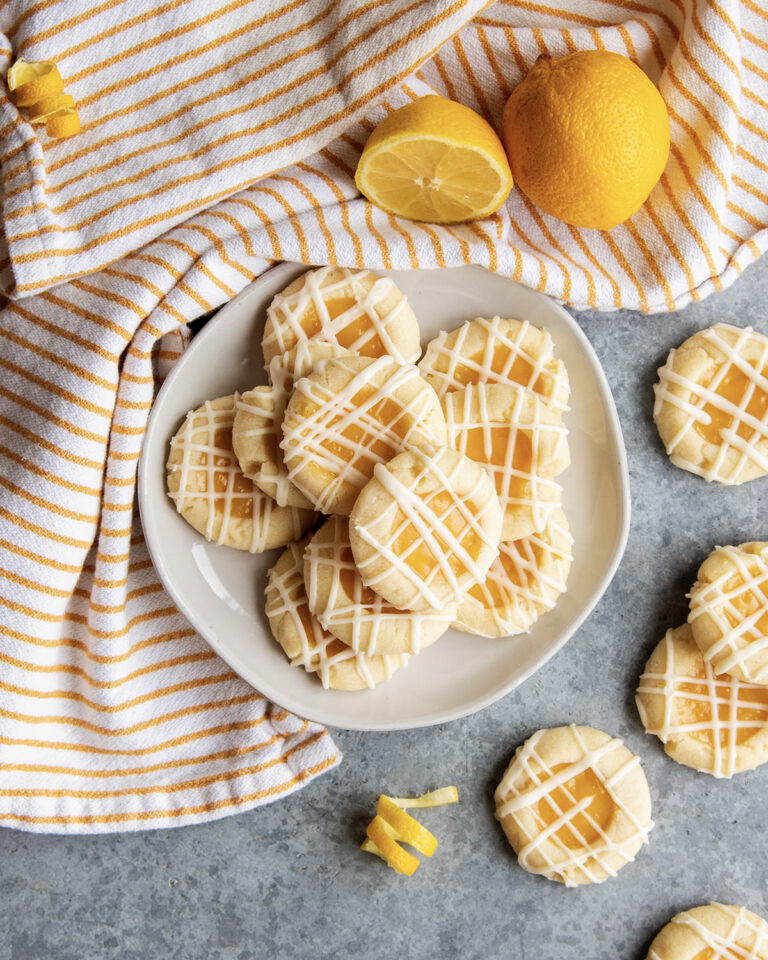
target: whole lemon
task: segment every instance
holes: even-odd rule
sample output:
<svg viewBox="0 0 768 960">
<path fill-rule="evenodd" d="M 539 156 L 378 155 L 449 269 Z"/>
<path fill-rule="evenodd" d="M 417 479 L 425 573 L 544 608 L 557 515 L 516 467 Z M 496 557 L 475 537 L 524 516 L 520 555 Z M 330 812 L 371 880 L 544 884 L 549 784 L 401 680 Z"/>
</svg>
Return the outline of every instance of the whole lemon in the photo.
<svg viewBox="0 0 768 960">
<path fill-rule="evenodd" d="M 556 60 L 541 56 L 509 97 L 502 117 L 502 135 L 515 183 L 540 209 L 574 226 L 608 230 L 628 219 L 641 206 L 664 171 L 670 148 L 670 125 L 666 106 L 658 90 L 644 72 L 629 59 L 611 51 L 581 51 Z"/>
</svg>

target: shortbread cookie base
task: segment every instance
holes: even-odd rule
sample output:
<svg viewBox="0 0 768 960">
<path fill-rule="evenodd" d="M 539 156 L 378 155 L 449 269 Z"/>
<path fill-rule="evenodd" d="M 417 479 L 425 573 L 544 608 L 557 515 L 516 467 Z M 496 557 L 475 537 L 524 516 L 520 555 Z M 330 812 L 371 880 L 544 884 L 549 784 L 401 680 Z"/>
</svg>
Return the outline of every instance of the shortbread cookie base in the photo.
<svg viewBox="0 0 768 960">
<path fill-rule="evenodd" d="M 210 541 L 255 553 L 281 546 L 300 537 L 316 518 L 313 511 L 279 506 L 244 476 L 237 463 L 232 446 L 232 427 L 238 398 L 236 394 L 206 402 L 202 407 L 189 413 L 181 428 L 172 439 L 167 466 L 167 482 L 169 494 L 183 518 Z"/>
<path fill-rule="evenodd" d="M 768 922 L 741 906 L 726 905 L 714 902 L 707 905 L 695 907 L 678 914 L 660 930 L 652 942 L 646 960 L 729 960 L 739 958 L 746 960 L 768 960 Z"/>
<path fill-rule="evenodd" d="M 768 761 L 768 687 L 750 684 L 726 675 L 716 676 L 710 664 L 705 661 L 694 639 L 689 624 L 668 630 L 649 658 L 639 682 L 636 701 L 641 720 L 647 732 L 658 737 L 664 745 L 665 752 L 677 762 L 718 778 L 730 778 L 733 774 L 752 769 Z"/>
<path fill-rule="evenodd" d="M 324 629 L 310 611 L 303 578 L 304 552 L 308 539 L 289 544 L 269 573 L 266 590 L 266 612 L 274 638 L 281 646 L 293 666 L 302 666 L 307 672 L 317 674 L 324 688 L 348 691 L 369 689 L 392 676 L 395 671 L 407 663 L 409 656 L 368 656 L 356 652 Z"/>
<path fill-rule="evenodd" d="M 638 760 L 620 741 L 595 728 L 571 725 L 538 731 L 518 748 L 495 793 L 496 815 L 523 868 L 569 886 L 603 882 L 631 860 L 647 839 L 652 826 L 650 795 L 647 782 Z"/>
<path fill-rule="evenodd" d="M 716 548 L 702 564 L 690 594 L 690 613 L 688 618 L 694 638 L 704 657 L 718 674 L 728 674 L 749 683 L 768 684 L 768 542 L 750 542 L 741 545 Z"/>
</svg>

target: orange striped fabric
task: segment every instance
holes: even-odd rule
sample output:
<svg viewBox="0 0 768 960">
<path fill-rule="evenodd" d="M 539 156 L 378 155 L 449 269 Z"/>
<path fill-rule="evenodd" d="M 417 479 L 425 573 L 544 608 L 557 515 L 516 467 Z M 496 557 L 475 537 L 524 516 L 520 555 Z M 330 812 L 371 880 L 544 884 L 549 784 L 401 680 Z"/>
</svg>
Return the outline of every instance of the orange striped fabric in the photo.
<svg viewBox="0 0 768 960">
<path fill-rule="evenodd" d="M 6 0 L 0 9 L 0 67 L 19 57 L 56 60 L 80 107 L 84 132 L 68 141 L 50 141 L 27 124 L 5 93 L 0 104 L 3 236 L 0 242 L 0 287 L 7 296 L 0 318 L 0 824 L 41 831 L 123 830 L 187 823 L 220 816 L 280 797 L 337 763 L 340 756 L 327 731 L 275 708 L 230 672 L 175 610 L 151 566 L 133 504 L 137 461 L 154 391 L 185 345 L 186 323 L 225 302 L 278 259 L 386 269 L 479 263 L 574 305 L 602 309 L 671 310 L 726 286 L 766 248 L 768 203 L 768 14 L 759 0 L 508 0 L 339 2 L 316 0 L 206 4 L 183 1 Z M 659 85 L 671 113 L 673 145 L 665 175 L 632 221 L 608 233 L 572 229 L 540 213 L 514 190 L 502 212 L 486 221 L 454 228 L 397 221 L 362 200 L 354 189 L 353 170 L 368 132 L 389 110 L 432 91 L 460 99 L 498 124 L 506 96 L 537 57 L 599 46 L 634 58 Z"/>
</svg>

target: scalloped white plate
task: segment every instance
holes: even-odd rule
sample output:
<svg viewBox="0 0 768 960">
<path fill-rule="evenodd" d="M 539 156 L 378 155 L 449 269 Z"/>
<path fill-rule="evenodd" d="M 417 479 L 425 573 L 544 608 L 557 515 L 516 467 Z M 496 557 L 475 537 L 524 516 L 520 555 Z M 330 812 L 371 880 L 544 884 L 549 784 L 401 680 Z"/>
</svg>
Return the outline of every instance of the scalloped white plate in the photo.
<svg viewBox="0 0 768 960">
<path fill-rule="evenodd" d="M 336 727 L 367 730 L 395 730 L 448 722 L 486 707 L 519 685 L 566 643 L 596 605 L 614 575 L 626 544 L 630 514 L 628 471 L 619 422 L 606 379 L 589 342 L 571 316 L 550 299 L 480 267 L 390 273 L 420 318 L 423 343 L 473 317 L 498 315 L 525 318 L 551 332 L 558 355 L 568 367 L 572 390 L 571 409 L 567 414 L 572 465 L 559 479 L 564 488 L 564 506 L 574 538 L 574 559 L 565 596 L 525 635 L 501 639 L 474 638 L 452 630 L 375 690 L 350 693 L 326 690 L 302 669 L 291 667 L 272 637 L 263 611 L 265 576 L 280 551 L 257 556 L 208 543 L 179 516 L 166 493 L 164 468 L 169 441 L 188 411 L 210 399 L 265 382 L 260 344 L 267 304 L 306 266 L 284 263 L 257 280 L 218 312 L 191 344 L 159 392 L 151 414 L 140 463 L 139 499 L 145 535 L 156 569 L 179 609 L 233 670 L 276 703 L 300 715 Z"/>
</svg>

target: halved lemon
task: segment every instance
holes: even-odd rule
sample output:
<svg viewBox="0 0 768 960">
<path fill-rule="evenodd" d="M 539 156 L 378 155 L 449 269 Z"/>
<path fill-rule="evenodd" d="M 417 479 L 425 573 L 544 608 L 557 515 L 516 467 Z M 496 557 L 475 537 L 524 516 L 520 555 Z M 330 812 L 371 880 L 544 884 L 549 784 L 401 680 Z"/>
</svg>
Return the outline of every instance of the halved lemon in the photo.
<svg viewBox="0 0 768 960">
<path fill-rule="evenodd" d="M 14 63 L 8 71 L 7 78 L 9 90 L 16 92 L 16 102 L 18 106 L 28 106 L 44 98 L 55 96 L 63 92 L 63 82 L 58 69 L 55 63 L 46 61 L 36 61 L 28 62 L 21 58 Z"/>
<path fill-rule="evenodd" d="M 385 211 L 414 220 L 438 223 L 458 223 L 488 216 L 500 208 L 511 190 L 513 181 L 503 145 L 492 127 L 478 114 L 469 107 L 438 96 L 426 96 L 394 111 L 375 128 L 364 147 L 355 176 L 356 186 L 365 197 Z"/>
</svg>

